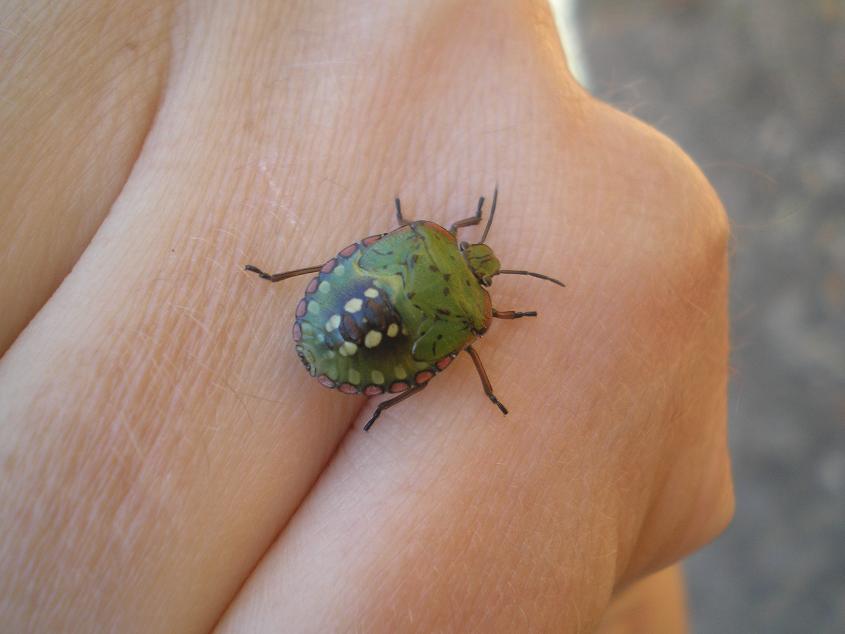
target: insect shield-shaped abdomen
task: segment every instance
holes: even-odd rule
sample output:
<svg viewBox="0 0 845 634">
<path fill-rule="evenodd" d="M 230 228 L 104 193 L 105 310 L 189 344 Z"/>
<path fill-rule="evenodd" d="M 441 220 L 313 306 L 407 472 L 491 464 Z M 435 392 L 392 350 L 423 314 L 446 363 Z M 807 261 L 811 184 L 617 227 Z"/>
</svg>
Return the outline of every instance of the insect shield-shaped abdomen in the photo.
<svg viewBox="0 0 845 634">
<path fill-rule="evenodd" d="M 409 314 L 402 276 L 391 272 L 381 274 L 368 271 L 361 267 L 361 255 L 366 252 L 366 244 L 349 246 L 322 267 L 318 276 L 311 280 L 297 308 L 294 335 L 298 355 L 309 372 L 325 386 L 347 393 L 363 393 L 369 395 L 404 391 L 417 381 L 421 372 L 428 368 L 428 364 L 415 361 L 409 354 L 411 333 L 415 332 L 416 322 L 412 307 Z"/>
</svg>

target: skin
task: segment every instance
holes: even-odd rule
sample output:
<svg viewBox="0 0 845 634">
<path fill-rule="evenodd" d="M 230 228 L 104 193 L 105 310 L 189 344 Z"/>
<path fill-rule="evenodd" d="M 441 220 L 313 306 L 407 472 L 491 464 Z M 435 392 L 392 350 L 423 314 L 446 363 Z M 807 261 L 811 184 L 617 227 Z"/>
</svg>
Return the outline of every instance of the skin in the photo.
<svg viewBox="0 0 845 634">
<path fill-rule="evenodd" d="M 8 347 L 0 363 L 0 620 L 9 631 L 278 631 L 280 624 L 290 631 L 589 631 L 597 627 L 615 595 L 715 538 L 731 518 L 733 501 L 725 434 L 727 222 L 717 197 L 690 158 L 659 133 L 589 97 L 571 78 L 543 2 L 172 2 L 76 3 L 7 1 L 0 33 L 0 129 L 4 150 L 0 157 L 1 341 Z M 528 278 L 496 278 L 491 290 L 496 309 L 539 310 L 539 318 L 499 322 L 476 345 L 499 397 L 512 412 L 505 419 L 487 399 L 465 354 L 421 394 L 384 413 L 368 435 L 359 430 L 376 403 L 327 391 L 302 370 L 289 335 L 301 285 L 265 283 L 241 269 L 248 261 L 294 269 L 364 236 L 392 228 L 392 196 L 400 194 L 408 214 L 445 224 L 468 215 L 497 182 L 500 191 L 497 219 L 488 241 L 505 266 L 545 272 L 568 283 L 565 290 Z"/>
<path fill-rule="evenodd" d="M 617 595 L 604 615 L 596 632 L 600 634 L 675 634 L 688 631 L 683 573 L 680 566 L 672 566 L 652 575 L 626 588 Z"/>
</svg>

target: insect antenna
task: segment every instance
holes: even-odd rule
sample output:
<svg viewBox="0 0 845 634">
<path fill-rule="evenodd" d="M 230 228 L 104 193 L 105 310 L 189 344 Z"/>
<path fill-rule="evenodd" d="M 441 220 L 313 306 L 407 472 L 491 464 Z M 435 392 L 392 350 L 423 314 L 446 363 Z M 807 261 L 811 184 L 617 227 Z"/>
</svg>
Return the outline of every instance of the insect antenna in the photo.
<svg viewBox="0 0 845 634">
<path fill-rule="evenodd" d="M 565 284 L 554 278 L 541 274 L 533 272 L 522 270 L 510 270 L 500 269 L 497 274 L 506 274 L 523 275 L 530 276 L 549 281 L 562 287 L 565 287 Z"/>
<path fill-rule="evenodd" d="M 491 206 L 490 215 L 484 231 L 480 241 L 480 243 L 485 243 L 487 236 L 492 224 L 495 212 L 497 199 L 498 190 L 498 186 L 496 185 L 494 192 L 493 200 Z"/>
</svg>

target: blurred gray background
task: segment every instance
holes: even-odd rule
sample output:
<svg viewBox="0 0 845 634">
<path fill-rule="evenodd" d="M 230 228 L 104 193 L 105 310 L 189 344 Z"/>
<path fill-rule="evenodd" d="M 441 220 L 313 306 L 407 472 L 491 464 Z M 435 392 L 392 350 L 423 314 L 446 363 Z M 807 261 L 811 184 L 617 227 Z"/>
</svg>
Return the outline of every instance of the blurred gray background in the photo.
<svg viewBox="0 0 845 634">
<path fill-rule="evenodd" d="M 845 632 L 845 0 L 585 0 L 559 3 L 557 7 L 572 62 L 593 94 L 646 121 L 675 139 L 702 167 L 718 191 L 733 223 L 732 285 L 733 347 L 730 421 L 738 510 L 733 524 L 719 540 L 695 556 L 686 565 L 694 629 L 699 633 L 798 633 Z"/>
</svg>

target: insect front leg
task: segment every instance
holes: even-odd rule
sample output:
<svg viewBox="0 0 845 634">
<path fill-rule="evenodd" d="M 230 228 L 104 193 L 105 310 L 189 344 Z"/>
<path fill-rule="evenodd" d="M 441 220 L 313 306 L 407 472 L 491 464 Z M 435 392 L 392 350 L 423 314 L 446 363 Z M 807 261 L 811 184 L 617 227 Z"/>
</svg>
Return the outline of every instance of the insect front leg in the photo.
<svg viewBox="0 0 845 634">
<path fill-rule="evenodd" d="M 365 425 L 363 429 L 364 431 L 368 431 L 383 411 L 393 406 L 419 392 L 427 386 L 427 383 L 422 383 L 417 385 L 406 391 L 388 400 L 384 401 L 379 404 L 371 417 Z"/>
<path fill-rule="evenodd" d="M 244 270 L 258 274 L 260 278 L 267 280 L 271 282 L 276 282 L 293 277 L 310 273 L 315 273 L 321 271 L 322 265 L 273 274 L 269 274 L 254 266 L 249 264 L 244 266 Z"/>
<path fill-rule="evenodd" d="M 508 415 L 508 410 L 497 398 L 493 392 L 493 388 L 479 357 L 477 353 L 471 346 L 467 346 L 465 349 L 472 359 L 481 380 L 484 391 L 490 400 L 501 410 L 503 414 Z"/>
<path fill-rule="evenodd" d="M 395 199 L 396 216 L 400 227 L 411 223 L 412 222 L 404 217 L 402 213 L 400 200 L 397 196 Z"/>
<path fill-rule="evenodd" d="M 493 309 L 492 314 L 494 318 L 505 319 L 515 319 L 525 317 L 535 317 L 539 314 L 535 311 L 526 311 L 522 312 L 518 311 L 498 311 L 495 309 Z"/>
<path fill-rule="evenodd" d="M 481 222 L 483 204 L 485 200 L 483 196 L 479 198 L 479 199 L 476 213 L 473 216 L 457 221 L 450 226 L 449 231 L 455 237 L 459 228 L 476 225 Z"/>
</svg>

